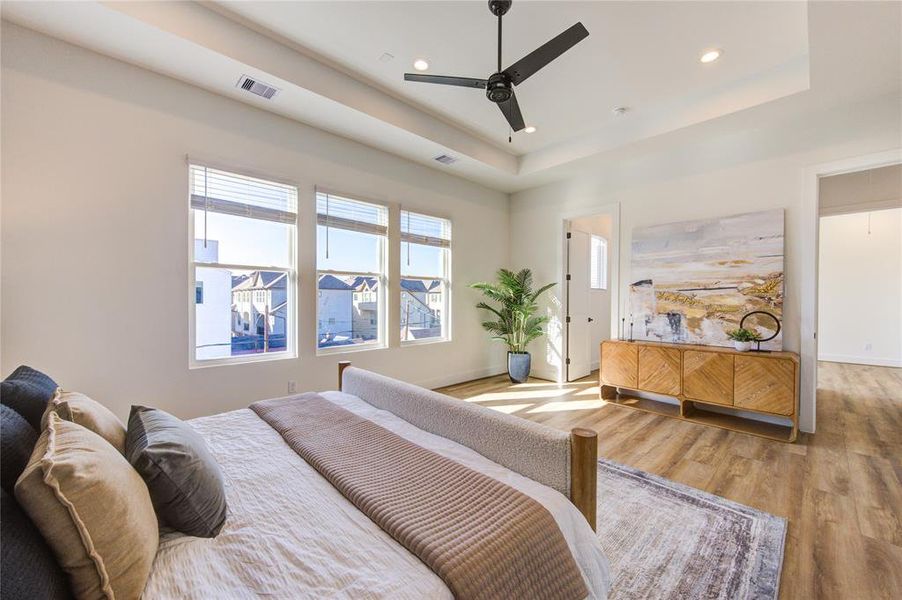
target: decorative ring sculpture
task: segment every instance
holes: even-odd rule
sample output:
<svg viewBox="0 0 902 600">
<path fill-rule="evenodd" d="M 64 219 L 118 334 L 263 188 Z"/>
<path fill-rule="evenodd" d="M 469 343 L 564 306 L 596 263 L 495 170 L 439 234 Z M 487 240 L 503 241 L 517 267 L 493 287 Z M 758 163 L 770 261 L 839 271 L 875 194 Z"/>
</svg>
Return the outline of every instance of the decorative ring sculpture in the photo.
<svg viewBox="0 0 902 600">
<path fill-rule="evenodd" d="M 776 329 L 771 337 L 757 340 L 757 349 L 759 352 L 761 343 L 774 339 L 781 331 L 781 324 L 779 318 L 775 315 L 766 311 L 752 311 L 743 316 L 739 324 L 740 328 L 744 328 L 744 324 L 747 318 L 752 315 L 759 314 L 766 315 L 772 318 L 776 325 Z"/>
</svg>

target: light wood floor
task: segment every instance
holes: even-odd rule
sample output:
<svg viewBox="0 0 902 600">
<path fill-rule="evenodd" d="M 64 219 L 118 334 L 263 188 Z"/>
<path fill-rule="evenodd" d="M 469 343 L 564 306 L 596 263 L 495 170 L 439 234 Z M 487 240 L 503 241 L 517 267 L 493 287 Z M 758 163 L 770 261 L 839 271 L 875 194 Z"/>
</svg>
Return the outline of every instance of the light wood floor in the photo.
<svg viewBox="0 0 902 600">
<path fill-rule="evenodd" d="M 505 376 L 492 377 L 440 389 L 445 393 L 565 430 L 578 426 L 591 428 L 599 432 L 599 455 L 789 519 L 780 598 L 785 599 L 902 599 L 902 369 L 820 363 L 816 435 L 802 434 L 798 443 L 788 444 L 672 419 L 602 402 L 598 397 L 597 372 L 579 382 L 560 386 L 539 379 L 513 386 Z"/>
</svg>

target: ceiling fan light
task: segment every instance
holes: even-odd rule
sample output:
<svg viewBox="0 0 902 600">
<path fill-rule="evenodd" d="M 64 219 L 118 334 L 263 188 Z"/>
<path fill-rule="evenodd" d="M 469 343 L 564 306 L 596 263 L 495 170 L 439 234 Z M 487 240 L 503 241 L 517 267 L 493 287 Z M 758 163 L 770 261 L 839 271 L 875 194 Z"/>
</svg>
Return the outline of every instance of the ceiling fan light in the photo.
<svg viewBox="0 0 902 600">
<path fill-rule="evenodd" d="M 722 50 L 718 49 L 711 49 L 704 52 L 699 59 L 701 63 L 706 64 L 712 63 L 719 59 L 722 55 Z"/>
<path fill-rule="evenodd" d="M 535 126 L 530 125 L 525 128 L 524 131 L 528 134 L 534 133 L 537 129 Z"/>
<path fill-rule="evenodd" d="M 416 59 L 413 64 L 414 69 L 418 71 L 426 71 L 429 67 L 429 63 L 424 59 Z"/>
</svg>

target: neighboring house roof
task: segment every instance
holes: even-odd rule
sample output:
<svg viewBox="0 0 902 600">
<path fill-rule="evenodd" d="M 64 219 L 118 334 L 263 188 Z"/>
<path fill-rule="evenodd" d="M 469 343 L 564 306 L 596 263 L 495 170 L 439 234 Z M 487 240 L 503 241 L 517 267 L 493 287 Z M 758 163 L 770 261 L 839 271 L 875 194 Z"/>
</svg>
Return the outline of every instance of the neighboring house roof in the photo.
<svg viewBox="0 0 902 600">
<path fill-rule="evenodd" d="M 426 280 L 426 281 L 418 279 L 401 279 L 401 286 L 402 290 L 418 293 L 423 293 L 432 291 L 441 285 L 440 280 Z"/>
<path fill-rule="evenodd" d="M 363 291 L 364 289 L 368 291 L 375 290 L 378 288 L 378 281 L 376 278 L 364 276 L 357 276 L 350 285 L 357 291 Z"/>
<path fill-rule="evenodd" d="M 251 290 L 274 289 L 285 289 L 287 286 L 287 274 L 283 272 L 263 271 L 254 271 L 248 275 L 232 276 L 232 290 Z"/>
<path fill-rule="evenodd" d="M 428 291 L 426 286 L 422 280 L 408 279 L 401 279 L 401 286 L 402 290 L 411 292 L 424 293 Z"/>
<path fill-rule="evenodd" d="M 318 282 L 318 289 L 323 290 L 350 290 L 354 289 L 351 285 L 330 274 L 321 276 Z"/>
<path fill-rule="evenodd" d="M 258 283 L 262 284 L 262 287 L 269 289 L 284 289 L 286 286 L 288 277 L 286 273 L 282 272 L 262 271 L 258 271 L 256 272 Z"/>
</svg>

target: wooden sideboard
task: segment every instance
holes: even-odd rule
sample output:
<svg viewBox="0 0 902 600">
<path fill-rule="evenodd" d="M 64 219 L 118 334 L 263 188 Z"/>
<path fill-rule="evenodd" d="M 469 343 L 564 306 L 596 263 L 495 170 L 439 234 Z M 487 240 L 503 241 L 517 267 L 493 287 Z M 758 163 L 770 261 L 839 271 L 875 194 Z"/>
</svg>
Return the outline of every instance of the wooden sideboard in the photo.
<svg viewBox="0 0 902 600">
<path fill-rule="evenodd" d="M 654 413 L 788 442 L 795 441 L 798 433 L 799 356 L 790 352 L 739 352 L 731 348 L 636 341 L 608 340 L 601 343 L 599 378 L 601 398 L 606 401 Z M 725 412 L 722 408 L 727 408 L 781 418 L 785 425 L 760 421 Z M 634 392 L 646 392 L 676 399 L 676 403 L 666 402 L 648 395 L 641 397 Z"/>
</svg>

